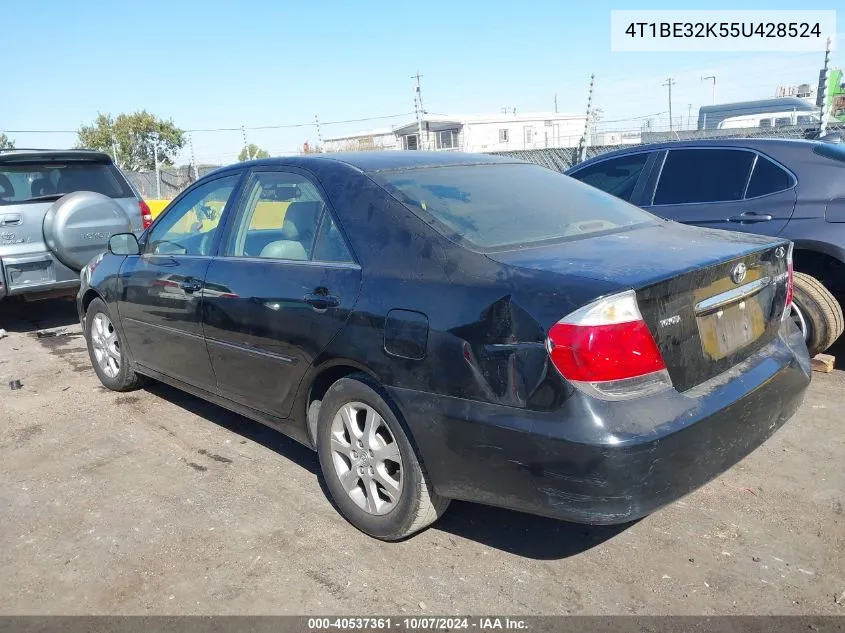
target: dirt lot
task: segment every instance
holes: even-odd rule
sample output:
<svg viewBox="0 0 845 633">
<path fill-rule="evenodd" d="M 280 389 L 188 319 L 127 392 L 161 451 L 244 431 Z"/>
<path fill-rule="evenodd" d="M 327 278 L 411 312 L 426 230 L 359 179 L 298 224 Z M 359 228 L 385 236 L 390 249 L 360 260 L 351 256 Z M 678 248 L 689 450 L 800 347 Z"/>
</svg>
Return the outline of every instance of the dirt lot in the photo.
<svg viewBox="0 0 845 633">
<path fill-rule="evenodd" d="M 132 394 L 115 394 L 99 388 L 69 301 L 0 307 L 0 326 L 10 331 L 0 347 L 0 613 L 127 613 L 490 614 L 845 614 L 835 598 L 845 590 L 845 373 L 816 374 L 804 407 L 773 439 L 732 470 L 683 500 L 629 527 L 590 528 L 457 502 L 435 527 L 403 543 L 385 544 L 358 533 L 340 518 L 322 492 L 315 454 L 260 425 L 159 384 Z M 37 339 L 36 328 L 69 325 L 70 336 Z M 8 388 L 14 378 L 22 382 L 20 391 Z"/>
</svg>

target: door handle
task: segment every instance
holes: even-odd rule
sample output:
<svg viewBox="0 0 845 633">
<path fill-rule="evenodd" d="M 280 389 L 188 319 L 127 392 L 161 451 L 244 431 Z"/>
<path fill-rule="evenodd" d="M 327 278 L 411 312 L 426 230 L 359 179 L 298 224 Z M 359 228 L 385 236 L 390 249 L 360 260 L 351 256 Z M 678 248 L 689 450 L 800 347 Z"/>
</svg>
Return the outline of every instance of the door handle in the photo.
<svg viewBox="0 0 845 633">
<path fill-rule="evenodd" d="M 179 287 L 186 293 L 191 294 L 198 291 L 202 289 L 203 284 L 200 280 L 193 278 L 188 278 L 180 281 Z"/>
<path fill-rule="evenodd" d="M 329 308 L 337 307 L 340 303 L 339 298 L 335 296 L 326 294 L 308 293 L 304 298 L 305 303 L 307 303 L 317 310 L 325 310 Z"/>
<path fill-rule="evenodd" d="M 742 212 L 740 215 L 728 217 L 728 221 L 732 222 L 751 223 L 771 221 L 774 216 L 767 214 L 759 214 L 752 211 Z"/>
</svg>

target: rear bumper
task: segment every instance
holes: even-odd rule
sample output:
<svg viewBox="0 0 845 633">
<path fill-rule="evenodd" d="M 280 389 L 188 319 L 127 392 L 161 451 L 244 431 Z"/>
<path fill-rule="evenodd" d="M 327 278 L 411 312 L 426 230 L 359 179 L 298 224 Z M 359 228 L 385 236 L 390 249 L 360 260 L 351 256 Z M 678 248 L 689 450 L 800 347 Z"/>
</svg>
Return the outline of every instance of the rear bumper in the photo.
<svg viewBox="0 0 845 633">
<path fill-rule="evenodd" d="M 562 412 L 534 412 L 393 388 L 388 391 L 404 413 L 437 493 L 447 497 L 472 501 L 583 523 L 596 524 L 624 523 L 646 515 L 688 493 L 716 477 L 757 448 L 797 411 L 811 378 L 810 360 L 801 338 L 791 323 L 785 323 L 776 340 L 739 366 L 684 394 L 670 390 L 664 395 L 623 403 L 594 402 L 575 391 Z"/>
<path fill-rule="evenodd" d="M 0 262 L 0 296 L 33 295 L 67 290 L 67 295 L 72 295 L 74 290 L 79 286 L 79 274 L 65 266 L 53 257 L 49 251 L 6 256 Z"/>
</svg>

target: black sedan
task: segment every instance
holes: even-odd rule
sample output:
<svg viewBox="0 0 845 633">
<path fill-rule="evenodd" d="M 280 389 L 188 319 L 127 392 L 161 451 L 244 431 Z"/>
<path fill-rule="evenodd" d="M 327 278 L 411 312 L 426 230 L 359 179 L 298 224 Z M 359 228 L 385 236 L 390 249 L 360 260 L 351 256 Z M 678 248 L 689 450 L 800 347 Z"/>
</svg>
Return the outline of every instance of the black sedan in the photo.
<svg viewBox="0 0 845 633">
<path fill-rule="evenodd" d="M 328 490 L 340 511 L 354 526 L 380 539 L 397 540 L 432 523 L 455 498 L 592 524 L 622 523 L 644 516 L 712 479 L 760 445 L 797 410 L 810 380 L 810 362 L 801 335 L 787 315 L 792 295 L 791 243 L 787 240 L 696 228 L 668 222 L 566 176 L 516 160 L 456 153 L 375 152 L 268 159 L 226 167 L 197 181 L 170 204 L 138 241 L 131 233 L 112 236 L 109 251 L 84 268 L 78 306 L 94 368 L 103 384 L 114 391 L 138 388 L 147 377 L 164 381 L 270 426 L 317 450 Z M 204 206 L 223 209 L 213 220 L 196 220 Z"/>
</svg>

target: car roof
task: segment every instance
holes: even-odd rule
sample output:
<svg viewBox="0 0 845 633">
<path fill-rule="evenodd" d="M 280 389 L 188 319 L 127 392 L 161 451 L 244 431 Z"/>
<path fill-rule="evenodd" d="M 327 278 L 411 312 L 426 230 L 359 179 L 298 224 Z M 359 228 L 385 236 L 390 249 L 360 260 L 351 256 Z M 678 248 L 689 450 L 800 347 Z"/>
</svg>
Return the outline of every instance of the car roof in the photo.
<svg viewBox="0 0 845 633">
<path fill-rule="evenodd" d="M 570 168 L 567 173 L 591 164 L 614 157 L 630 154 L 676 148 L 717 147 L 734 147 L 759 150 L 764 153 L 768 151 L 783 151 L 807 149 L 826 144 L 821 141 L 797 139 L 753 138 L 732 138 L 692 139 L 660 142 L 632 146 L 600 154 L 586 161 L 577 164 Z"/>
<path fill-rule="evenodd" d="M 477 165 L 511 163 L 524 163 L 524 161 L 508 157 L 484 154 L 474 154 L 458 152 L 410 151 L 387 150 L 385 151 L 370 151 L 309 154 L 253 160 L 225 167 L 218 171 L 246 166 L 298 166 L 306 168 L 310 165 L 324 165 L 328 162 L 347 165 L 366 173 L 403 169 L 465 165 Z"/>
<path fill-rule="evenodd" d="M 0 162 L 6 161 L 10 162 L 25 161 L 38 158 L 79 159 L 92 160 L 102 162 L 113 162 L 111 157 L 108 153 L 87 149 L 46 149 L 26 148 L 0 149 Z"/>
</svg>

